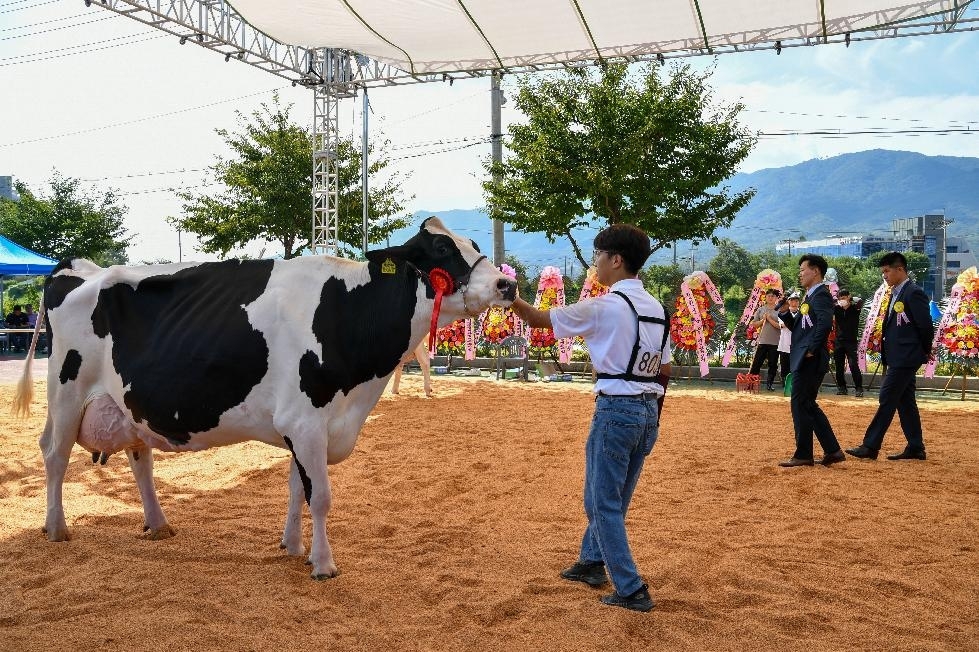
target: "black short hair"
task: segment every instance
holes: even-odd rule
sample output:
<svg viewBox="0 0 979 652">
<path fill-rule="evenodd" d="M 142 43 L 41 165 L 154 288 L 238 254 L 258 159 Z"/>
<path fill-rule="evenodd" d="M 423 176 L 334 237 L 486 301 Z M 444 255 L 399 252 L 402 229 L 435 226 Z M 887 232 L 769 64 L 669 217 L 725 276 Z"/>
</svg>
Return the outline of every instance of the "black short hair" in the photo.
<svg viewBox="0 0 979 652">
<path fill-rule="evenodd" d="M 879 262 L 879 267 L 898 267 L 907 270 L 907 261 L 905 256 L 899 252 L 893 251 L 882 256 Z"/>
<path fill-rule="evenodd" d="M 642 229 L 630 224 L 620 223 L 611 225 L 598 233 L 594 240 L 593 247 L 597 249 L 620 255 L 624 261 L 626 269 L 633 274 L 637 274 L 651 254 L 651 249 L 648 235 Z"/>
<path fill-rule="evenodd" d="M 819 269 L 821 276 L 825 276 L 828 269 L 828 264 L 825 258 L 817 254 L 807 253 L 800 257 L 799 262 L 800 265 L 805 262 L 811 267 L 814 267 Z"/>
<path fill-rule="evenodd" d="M 838 291 L 838 297 L 850 296 L 850 292 L 848 289 L 842 288 Z"/>
<path fill-rule="evenodd" d="M 17 311 L 22 309 L 22 306 L 19 304 L 17 304 L 13 306 L 13 311 Z"/>
<path fill-rule="evenodd" d="M 766 290 L 766 295 L 773 295 L 777 297 L 781 297 L 781 292 L 776 288 L 770 288 Z"/>
</svg>

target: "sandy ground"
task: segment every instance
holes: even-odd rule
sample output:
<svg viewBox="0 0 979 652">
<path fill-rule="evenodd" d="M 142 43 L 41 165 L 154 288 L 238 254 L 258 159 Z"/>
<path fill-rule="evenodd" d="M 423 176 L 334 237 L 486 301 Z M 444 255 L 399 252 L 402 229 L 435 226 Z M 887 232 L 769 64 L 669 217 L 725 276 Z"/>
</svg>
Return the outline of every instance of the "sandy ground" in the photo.
<svg viewBox="0 0 979 652">
<path fill-rule="evenodd" d="M 924 401 L 928 462 L 851 461 L 829 468 L 778 469 L 774 463 L 792 452 L 787 398 L 737 395 L 726 386 L 702 389 L 671 388 L 659 440 L 640 482 L 628 520 L 635 556 L 658 604 L 645 615 L 600 605 L 601 591 L 560 580 L 559 570 L 574 561 L 582 526 L 583 444 L 593 404 L 584 384 L 541 384 L 435 377 L 436 399 L 424 399 L 419 375 L 405 375 L 400 396 L 385 396 L 376 407 L 350 460 L 330 469 L 335 497 L 328 531 L 342 575 L 330 581 L 315 582 L 301 559 L 288 557 L 278 547 L 286 508 L 288 457 L 282 450 L 251 443 L 193 454 L 156 454 L 157 488 L 176 537 L 162 541 L 141 540 L 142 512 L 128 465 L 121 454 L 102 467 L 76 446 L 65 484 L 65 505 L 72 541 L 51 544 L 41 535 L 45 506 L 43 469 L 36 443 L 45 412 L 42 385 L 33 418 L 18 423 L 6 415 L 13 387 L 0 384 L 0 561 L 0 650 L 193 650 L 358 649 L 385 650 L 976 650 L 979 637 L 979 449 L 975 441 L 979 413 L 974 402 Z M 845 446 L 857 444 L 876 401 L 824 396 L 821 401 Z M 896 422 L 884 444 L 887 452 L 901 449 L 903 438 Z"/>
</svg>

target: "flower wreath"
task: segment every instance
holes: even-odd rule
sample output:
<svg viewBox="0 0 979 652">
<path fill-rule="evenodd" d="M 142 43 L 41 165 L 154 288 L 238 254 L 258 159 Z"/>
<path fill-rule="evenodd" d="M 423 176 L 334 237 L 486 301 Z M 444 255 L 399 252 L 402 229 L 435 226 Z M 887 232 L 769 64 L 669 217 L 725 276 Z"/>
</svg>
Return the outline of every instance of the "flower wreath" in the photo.
<svg viewBox="0 0 979 652">
<path fill-rule="evenodd" d="M 979 358 L 979 276 L 975 267 L 971 267 L 959 275 L 956 285 L 953 289 L 952 296 L 959 295 L 958 308 L 955 312 L 954 321 L 941 330 L 940 342 L 952 355 L 968 358 Z M 953 302 L 949 303 L 949 312 L 953 307 Z"/>
<path fill-rule="evenodd" d="M 481 339 L 490 344 L 499 344 L 506 338 L 516 334 L 523 326 L 510 307 L 492 306 L 480 318 L 480 333 Z M 499 270 L 512 279 L 516 279 L 516 269 L 504 263 Z"/>
<path fill-rule="evenodd" d="M 783 288 L 781 276 L 778 272 L 770 268 L 762 269 L 757 275 L 752 292 L 747 301 L 741 317 L 732 333 L 722 360 L 722 366 L 728 366 L 733 355 L 739 326 L 745 325 L 746 329 L 746 336 L 750 341 L 758 337 L 750 323 L 767 290 L 774 288 L 781 292 Z"/>
</svg>

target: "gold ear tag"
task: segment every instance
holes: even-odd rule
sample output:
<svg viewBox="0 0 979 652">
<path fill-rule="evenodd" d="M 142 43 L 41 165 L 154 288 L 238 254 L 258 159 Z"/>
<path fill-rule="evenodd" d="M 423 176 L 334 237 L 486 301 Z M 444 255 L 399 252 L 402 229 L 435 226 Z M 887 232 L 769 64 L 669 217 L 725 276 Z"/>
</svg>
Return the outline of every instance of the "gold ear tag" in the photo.
<svg viewBox="0 0 979 652">
<path fill-rule="evenodd" d="M 388 257 L 381 265 L 381 272 L 384 274 L 395 274 L 397 270 L 396 264 Z"/>
</svg>

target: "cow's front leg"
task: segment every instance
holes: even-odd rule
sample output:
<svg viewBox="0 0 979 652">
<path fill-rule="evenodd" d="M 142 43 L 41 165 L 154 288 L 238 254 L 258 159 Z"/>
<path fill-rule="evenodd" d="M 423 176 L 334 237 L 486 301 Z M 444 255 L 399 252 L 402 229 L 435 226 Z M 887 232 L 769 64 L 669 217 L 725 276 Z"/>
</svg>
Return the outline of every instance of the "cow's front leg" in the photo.
<svg viewBox="0 0 979 652">
<path fill-rule="evenodd" d="M 153 462 L 152 449 L 148 447 L 134 448 L 126 451 L 141 499 L 144 513 L 144 526 L 145 538 L 151 540 L 160 540 L 172 537 L 177 533 L 168 523 L 158 499 L 153 478 Z"/>
<path fill-rule="evenodd" d="M 312 536 L 311 549 L 308 561 L 313 567 L 311 576 L 318 580 L 332 578 L 339 574 L 327 536 L 327 517 L 331 502 L 331 491 L 327 470 L 327 455 L 325 437 L 310 435 L 295 441 L 283 437 L 293 454 L 293 459 L 312 518 Z"/>
<path fill-rule="evenodd" d="M 289 555 L 298 556 L 305 554 L 306 550 L 302 540 L 302 510 L 305 500 L 303 482 L 299 472 L 297 463 L 294 459 L 290 465 L 288 510 L 280 547 L 286 550 Z"/>
</svg>

